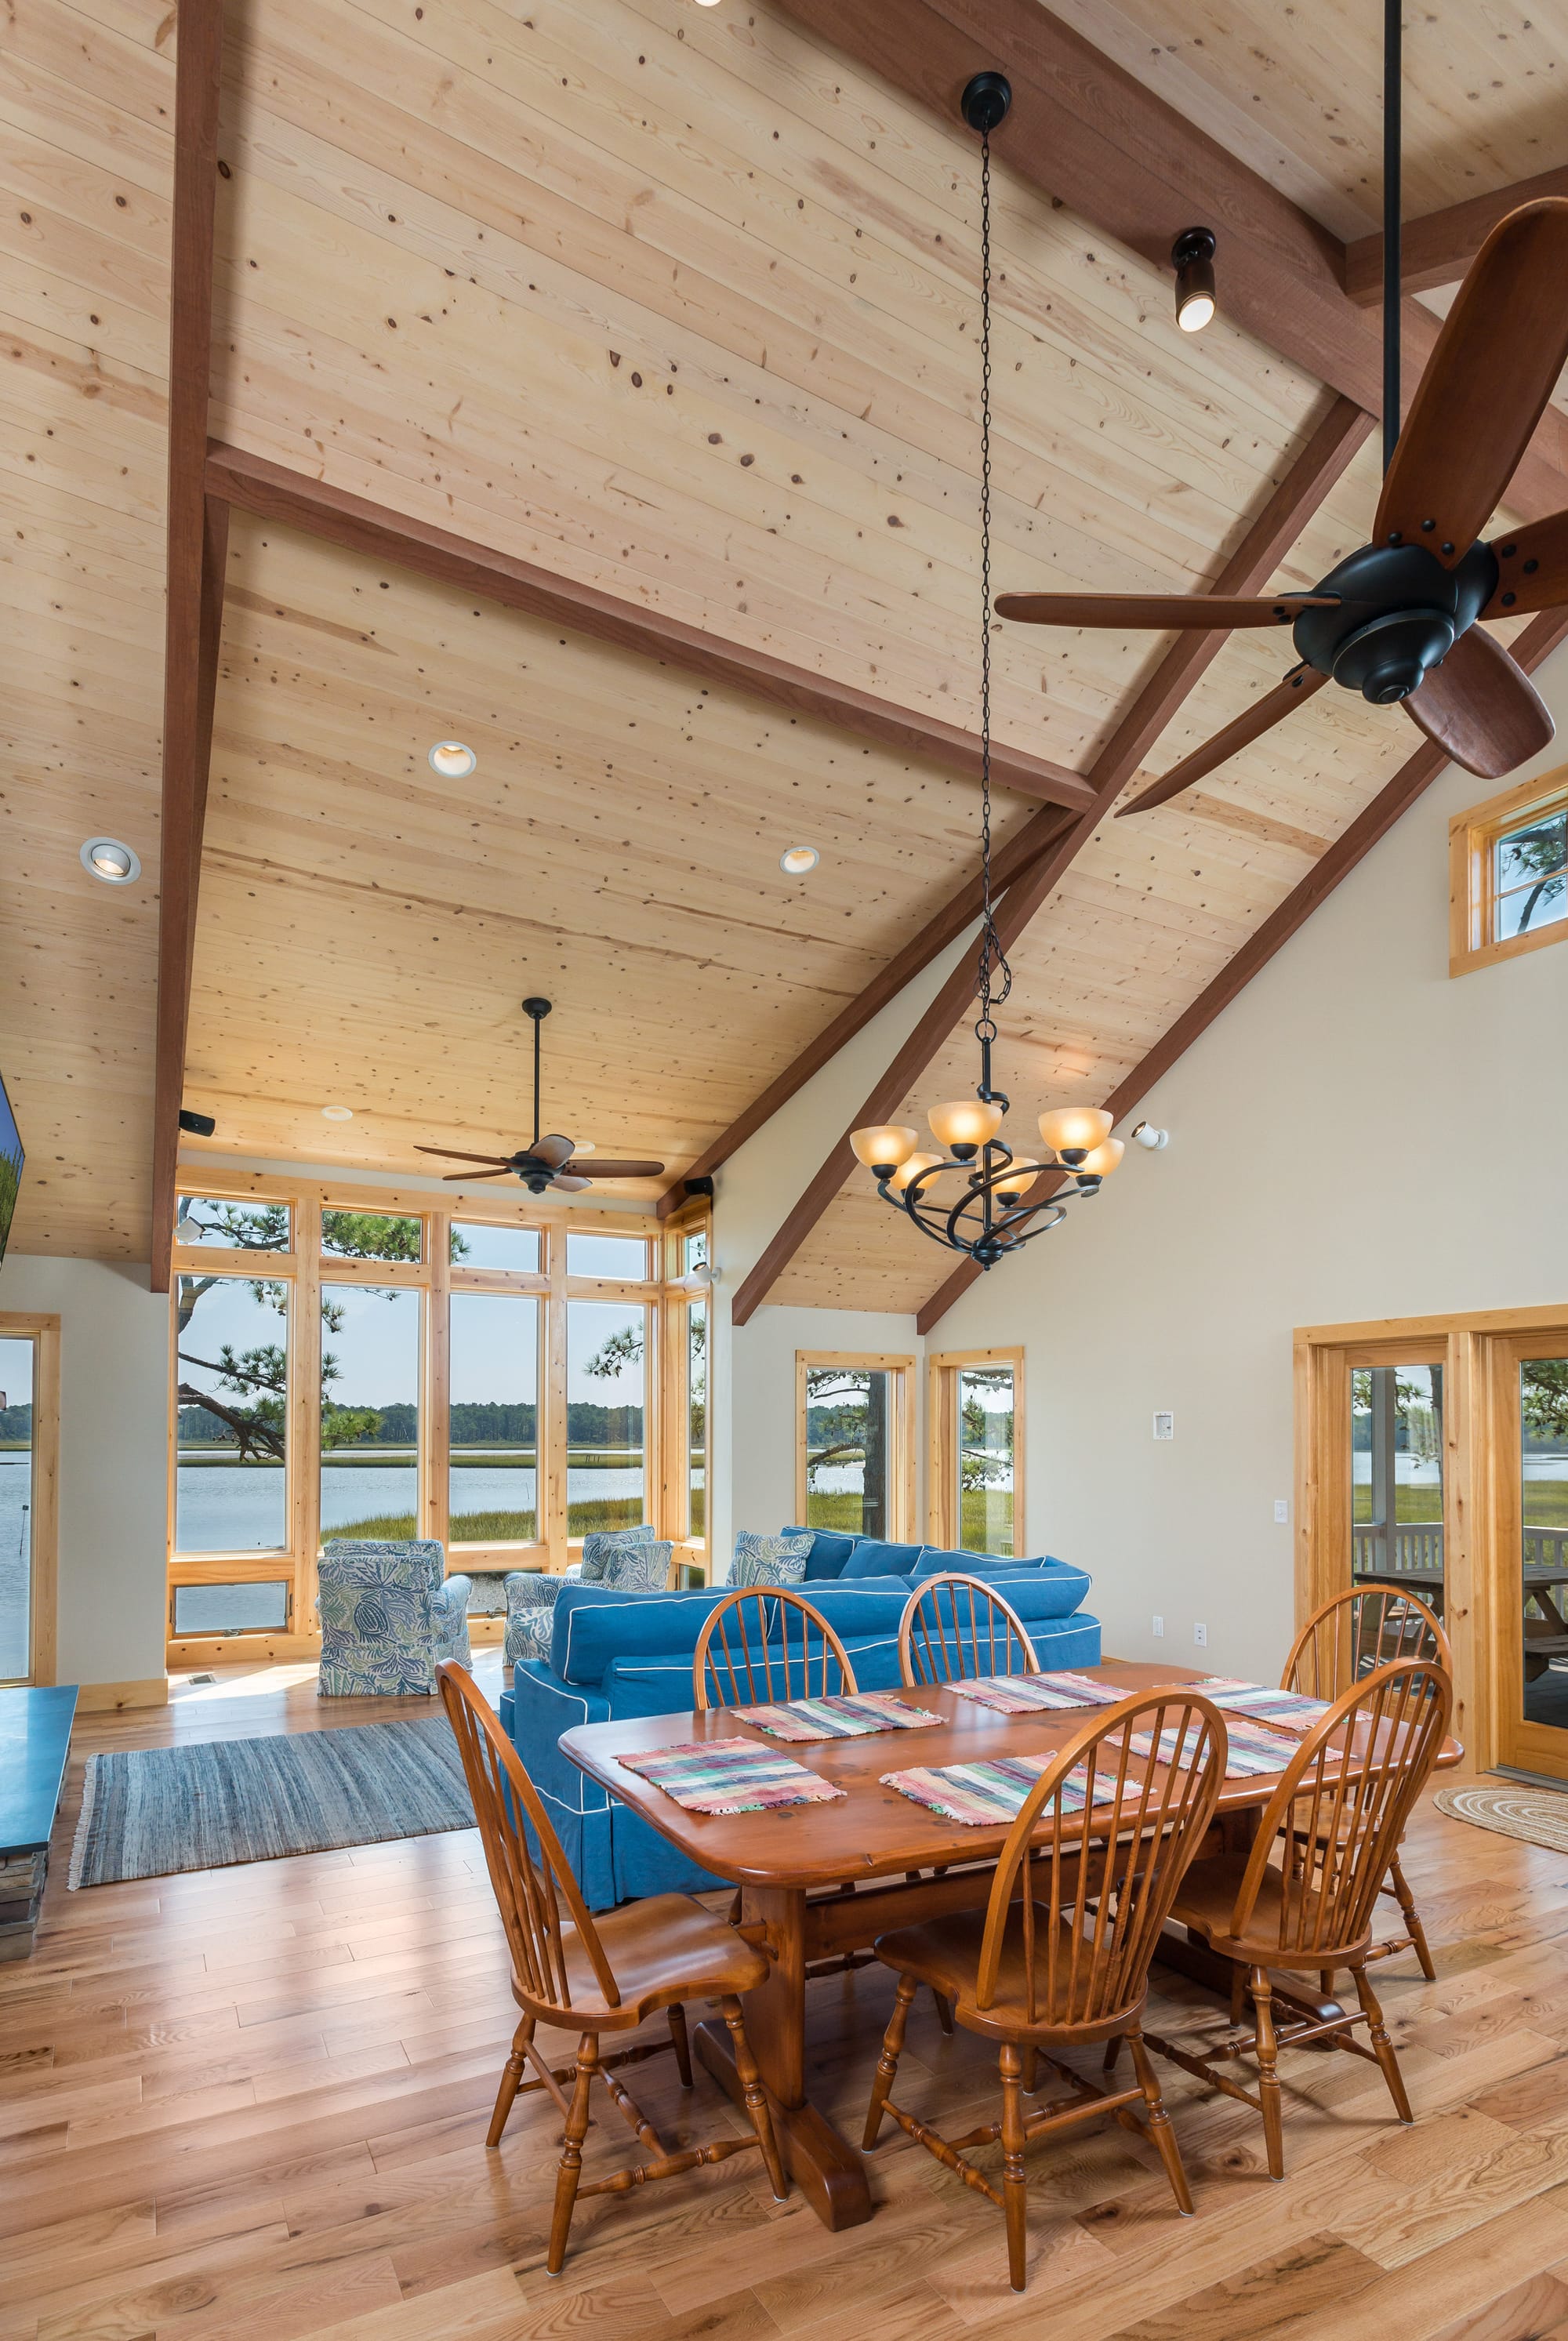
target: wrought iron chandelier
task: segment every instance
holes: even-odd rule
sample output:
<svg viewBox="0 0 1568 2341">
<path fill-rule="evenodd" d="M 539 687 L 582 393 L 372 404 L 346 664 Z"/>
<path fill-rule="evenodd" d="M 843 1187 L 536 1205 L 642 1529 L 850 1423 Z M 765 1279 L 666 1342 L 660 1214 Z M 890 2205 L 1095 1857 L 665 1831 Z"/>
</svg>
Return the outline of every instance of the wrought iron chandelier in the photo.
<svg viewBox="0 0 1568 2341">
<path fill-rule="evenodd" d="M 1011 86 L 1001 74 L 975 75 L 962 94 L 963 117 L 981 139 L 981 572 L 982 913 L 977 975 L 980 1077 L 975 1098 L 934 1106 L 926 1116 L 942 1152 L 921 1151 L 916 1129 L 890 1123 L 862 1128 L 850 1134 L 854 1152 L 876 1178 L 878 1193 L 933 1240 L 988 1269 L 1008 1252 L 1060 1223 L 1072 1199 L 1095 1193 L 1123 1158 L 1123 1142 L 1110 1136 L 1113 1117 L 1104 1110 L 1076 1107 L 1053 1109 L 1039 1115 L 1040 1151 L 1017 1158 L 999 1134 L 1011 1101 L 992 1083 L 992 1051 L 998 1034 L 994 1012 L 1009 996 L 1013 978 L 994 919 L 991 864 L 991 209 L 990 137 L 1011 106 Z M 937 1190 L 955 1176 L 964 1181 L 956 1196 Z"/>
</svg>

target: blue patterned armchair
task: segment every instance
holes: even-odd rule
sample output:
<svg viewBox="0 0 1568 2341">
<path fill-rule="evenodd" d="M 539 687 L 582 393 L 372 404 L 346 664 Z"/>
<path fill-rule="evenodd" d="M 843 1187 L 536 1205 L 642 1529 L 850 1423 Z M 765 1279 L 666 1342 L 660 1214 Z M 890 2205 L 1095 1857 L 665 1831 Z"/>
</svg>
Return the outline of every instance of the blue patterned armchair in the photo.
<svg viewBox="0 0 1568 2341">
<path fill-rule="evenodd" d="M 436 1664 L 444 1659 L 472 1666 L 467 1624 L 468 1579 L 444 1575 L 444 1552 L 440 1541 L 419 1539 L 387 1541 L 340 1539 L 325 1543 L 320 1554 L 318 1610 L 323 1636 L 317 1694 L 324 1697 L 382 1697 L 434 1693 Z"/>
<path fill-rule="evenodd" d="M 514 1571 L 506 1577 L 507 1617 L 504 1662 L 510 1669 L 521 1660 L 549 1659 L 555 1604 L 566 1583 L 598 1583 L 623 1589 L 664 1590 L 669 1583 L 674 1541 L 658 1539 L 649 1523 L 623 1529 L 593 1533 L 584 1537 L 582 1560 L 562 1574 Z"/>
</svg>

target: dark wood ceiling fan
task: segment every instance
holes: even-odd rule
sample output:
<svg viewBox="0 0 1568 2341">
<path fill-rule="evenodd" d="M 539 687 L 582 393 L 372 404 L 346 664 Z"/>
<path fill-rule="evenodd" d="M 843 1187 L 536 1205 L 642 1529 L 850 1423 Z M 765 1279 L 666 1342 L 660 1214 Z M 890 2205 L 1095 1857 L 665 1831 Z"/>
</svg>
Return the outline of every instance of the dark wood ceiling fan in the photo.
<svg viewBox="0 0 1568 2341">
<path fill-rule="evenodd" d="M 1246 600 L 1206 595 L 1002 594 L 994 606 L 1003 618 L 1030 623 L 1129 630 L 1291 625 L 1299 663 L 1247 711 L 1119 810 L 1119 817 L 1166 802 L 1290 715 L 1331 680 L 1377 705 L 1401 703 L 1415 724 L 1467 771 L 1499 779 L 1550 743 L 1554 728 L 1549 711 L 1505 647 L 1477 623 L 1568 604 L 1568 511 L 1484 542 L 1479 534 L 1500 503 L 1568 358 L 1568 200 L 1526 204 L 1497 224 L 1471 266 L 1430 356 L 1402 431 L 1399 424 L 1400 1 L 1385 0 L 1383 481 L 1370 542 L 1338 563 L 1311 592 Z"/>
<path fill-rule="evenodd" d="M 541 1030 L 544 1018 L 551 1012 L 552 1001 L 534 995 L 521 1003 L 534 1023 L 534 1135 L 528 1146 L 504 1157 L 423 1145 L 415 1150 L 431 1155 L 492 1167 L 443 1175 L 444 1182 L 516 1176 L 535 1195 L 551 1189 L 560 1191 L 580 1191 L 598 1179 L 647 1179 L 661 1176 L 665 1166 L 660 1161 L 630 1160 L 616 1161 L 583 1157 L 592 1179 L 576 1169 L 576 1142 L 560 1133 L 541 1134 Z"/>
</svg>

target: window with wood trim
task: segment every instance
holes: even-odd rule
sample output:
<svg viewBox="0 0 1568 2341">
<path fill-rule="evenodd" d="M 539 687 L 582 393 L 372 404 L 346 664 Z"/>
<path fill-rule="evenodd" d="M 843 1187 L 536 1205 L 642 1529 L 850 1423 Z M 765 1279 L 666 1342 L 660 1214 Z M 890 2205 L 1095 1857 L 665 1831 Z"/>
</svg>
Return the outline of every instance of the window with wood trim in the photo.
<svg viewBox="0 0 1568 2341">
<path fill-rule="evenodd" d="M 914 1360 L 910 1356 L 796 1352 L 796 1519 L 805 1525 L 879 1539 L 906 1540 L 914 1535 Z"/>
<path fill-rule="evenodd" d="M 0 1313 L 0 1683 L 53 1684 L 55 1678 L 55 1613 L 59 1426 L 60 1319 L 52 1315 Z"/>
<path fill-rule="evenodd" d="M 928 1541 L 948 1548 L 1012 1559 L 1024 1551 L 1024 1353 L 1021 1347 L 928 1355 L 927 1431 L 928 1449 Z"/>
<path fill-rule="evenodd" d="M 1450 826 L 1451 899 L 1451 974 L 1465 972 L 1568 938 L 1568 766 L 1507 792 L 1454 818 Z"/>
<path fill-rule="evenodd" d="M 564 1569 L 591 1529 L 651 1520 L 706 1572 L 706 1294 L 679 1288 L 694 1246 L 705 1253 L 707 1220 L 689 1210 L 665 1228 L 651 1216 L 598 1213 L 536 1202 L 443 1208 L 425 1194 L 329 1187 L 249 1174 L 193 1182 L 180 1194 L 174 1260 L 174 1379 L 169 1487 L 170 1628 L 181 1656 L 240 1633 L 303 1650 L 311 1639 L 316 1554 L 325 1537 L 435 1537 L 454 1570 Z"/>
</svg>

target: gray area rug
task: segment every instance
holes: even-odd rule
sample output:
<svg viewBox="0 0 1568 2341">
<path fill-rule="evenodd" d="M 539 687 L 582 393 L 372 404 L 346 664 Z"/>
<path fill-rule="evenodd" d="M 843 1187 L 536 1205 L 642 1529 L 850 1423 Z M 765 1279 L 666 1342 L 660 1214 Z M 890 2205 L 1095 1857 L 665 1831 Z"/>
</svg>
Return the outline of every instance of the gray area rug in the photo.
<svg viewBox="0 0 1568 2341">
<path fill-rule="evenodd" d="M 89 1758 L 68 1882 L 75 1888 L 473 1828 L 475 1822 L 453 1734 L 444 1716 L 160 1749 L 108 1753 Z"/>
</svg>

